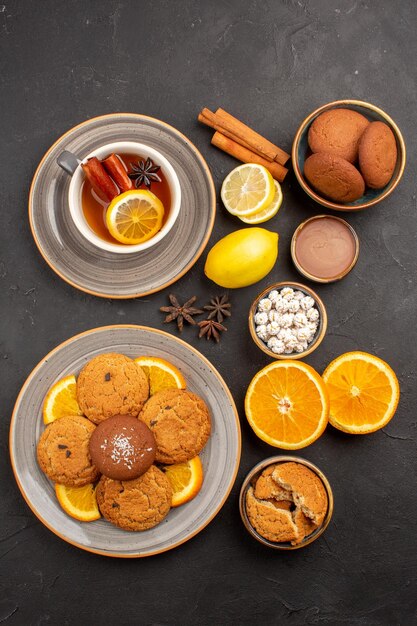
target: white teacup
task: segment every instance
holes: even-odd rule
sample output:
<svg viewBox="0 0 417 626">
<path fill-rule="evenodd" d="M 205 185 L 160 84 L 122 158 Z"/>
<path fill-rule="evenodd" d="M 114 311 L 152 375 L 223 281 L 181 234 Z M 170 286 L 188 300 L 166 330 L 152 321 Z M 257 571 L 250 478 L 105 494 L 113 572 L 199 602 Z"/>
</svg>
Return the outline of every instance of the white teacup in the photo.
<svg viewBox="0 0 417 626">
<path fill-rule="evenodd" d="M 171 201 L 168 218 L 158 233 L 146 242 L 132 245 L 113 243 L 106 241 L 98 236 L 90 227 L 84 215 L 82 207 L 82 187 L 85 177 L 81 164 L 72 153 L 63 153 L 57 160 L 60 166 L 72 175 L 68 196 L 70 213 L 74 223 L 81 234 L 92 244 L 106 251 L 124 254 L 141 251 L 149 248 L 160 242 L 171 229 L 179 214 L 181 202 L 181 187 L 175 170 L 166 158 L 158 151 L 144 144 L 130 141 L 123 141 L 106 144 L 88 154 L 82 162 L 86 162 L 89 158 L 94 157 L 101 159 L 105 158 L 112 153 L 123 153 L 136 154 L 143 159 L 149 158 L 161 167 L 166 178 L 170 189 Z"/>
</svg>

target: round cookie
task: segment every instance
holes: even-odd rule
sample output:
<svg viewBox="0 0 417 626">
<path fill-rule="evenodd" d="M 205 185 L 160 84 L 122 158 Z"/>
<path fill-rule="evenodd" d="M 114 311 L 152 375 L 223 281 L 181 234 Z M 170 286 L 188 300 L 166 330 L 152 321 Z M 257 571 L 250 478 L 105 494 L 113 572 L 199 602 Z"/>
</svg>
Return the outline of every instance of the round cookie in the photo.
<svg viewBox="0 0 417 626">
<path fill-rule="evenodd" d="M 153 527 L 160 523 L 168 513 L 171 507 L 172 495 L 172 489 L 168 479 L 163 472 L 153 465 L 141 476 L 133 480 L 121 482 L 102 476 L 98 484 L 96 492 L 98 505 L 102 514 L 108 521 L 125 530 L 136 531 L 143 531 Z"/>
<path fill-rule="evenodd" d="M 352 202 L 358 199 L 364 194 L 365 188 L 365 182 L 360 172 L 348 161 L 340 157 L 324 153 L 315 153 L 306 159 L 304 166 L 304 174 L 309 183 L 321 194 L 337 202 L 346 203 Z"/>
<path fill-rule="evenodd" d="M 98 355 L 86 364 L 79 374 L 77 381 L 77 399 L 83 413 L 93 422 L 97 424 L 114 415 L 138 415 L 149 395 L 149 386 L 147 377 L 141 368 L 131 359 L 122 354 L 109 353 Z"/>
<path fill-rule="evenodd" d="M 81 416 L 64 416 L 48 425 L 39 440 L 37 448 L 37 459 L 42 470 L 52 481 L 66 486 L 79 487 L 96 481 L 100 475 L 98 470 L 92 463 L 89 451 L 89 440 L 96 427 L 89 420 Z"/>
<path fill-rule="evenodd" d="M 126 481 L 134 479 L 146 472 L 153 463 L 155 459 L 156 444 L 154 436 L 146 425 L 135 417 L 126 415 L 118 415 L 109 418 L 96 427 L 90 439 L 89 446 L 90 455 L 93 463 L 103 475 L 116 480 Z"/>
<path fill-rule="evenodd" d="M 314 120 L 309 129 L 308 134 L 308 143 L 313 153 L 324 152 L 343 158 L 352 163 L 356 161 L 358 154 L 358 147 L 361 136 L 369 124 L 369 120 L 361 114 L 351 109 L 337 108 L 322 113 Z"/>
<path fill-rule="evenodd" d="M 380 121 L 376 121 L 369 124 L 362 136 L 359 145 L 359 165 L 363 176 L 367 185 L 374 189 L 380 189 L 387 185 L 393 174 L 397 160 L 397 147 L 395 137 L 392 131 L 388 125 Z"/>
<path fill-rule="evenodd" d="M 156 393 L 149 399 L 138 418 L 146 423 L 155 436 L 157 448 L 156 455 L 156 461 L 161 463 L 170 464 L 184 462 L 199 454 L 209 438 L 211 430 L 211 423 L 208 408 L 202 399 L 196 395 L 186 390 L 168 389 Z"/>
</svg>

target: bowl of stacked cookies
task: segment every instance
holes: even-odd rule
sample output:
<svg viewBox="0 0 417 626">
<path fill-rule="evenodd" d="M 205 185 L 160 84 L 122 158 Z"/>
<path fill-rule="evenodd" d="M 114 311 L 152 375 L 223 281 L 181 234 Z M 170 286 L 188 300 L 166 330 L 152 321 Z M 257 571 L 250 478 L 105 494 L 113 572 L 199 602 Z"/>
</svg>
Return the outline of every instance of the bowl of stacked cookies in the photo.
<svg viewBox="0 0 417 626">
<path fill-rule="evenodd" d="M 386 198 L 397 186 L 403 174 L 406 161 L 406 148 L 401 132 L 391 117 L 381 109 L 370 103 L 354 100 L 339 100 L 320 107 L 307 116 L 298 129 L 294 139 L 292 150 L 292 160 L 295 174 L 303 190 L 314 200 L 327 208 L 339 211 L 355 211 L 371 207 Z"/>
</svg>

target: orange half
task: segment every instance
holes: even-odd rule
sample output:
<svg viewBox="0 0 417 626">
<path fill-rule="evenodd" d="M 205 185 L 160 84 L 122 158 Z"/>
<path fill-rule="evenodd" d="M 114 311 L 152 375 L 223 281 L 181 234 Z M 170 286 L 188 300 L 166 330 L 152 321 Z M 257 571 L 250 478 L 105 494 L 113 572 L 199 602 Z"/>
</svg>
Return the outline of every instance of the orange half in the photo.
<svg viewBox="0 0 417 626">
<path fill-rule="evenodd" d="M 321 377 L 311 366 L 299 361 L 281 360 L 270 364 L 258 372 L 252 380 L 248 388 L 245 399 L 245 410 L 248 421 L 256 434 L 263 440 L 273 446 L 291 450 L 303 448 L 314 442 L 324 431 L 328 422 L 329 408 L 329 399 L 326 387 Z"/>
<path fill-rule="evenodd" d="M 43 407 L 43 420 L 46 425 L 60 418 L 67 415 L 82 415 L 82 412 L 78 404 L 76 396 L 76 379 L 73 374 L 59 380 L 51 387 L 46 396 Z"/>
<path fill-rule="evenodd" d="M 180 371 L 173 365 L 162 358 L 150 356 L 143 356 L 135 359 L 135 361 L 143 370 L 148 378 L 150 389 L 150 395 L 152 395 L 158 391 L 169 388 L 186 389 L 186 382 Z"/>
<path fill-rule="evenodd" d="M 330 400 L 330 422 L 335 428 L 351 434 L 367 434 L 384 427 L 392 418 L 395 412 L 399 401 L 400 391 L 398 380 L 394 371 L 385 361 L 373 355 L 364 352 L 356 351 L 343 354 L 330 363 L 323 374 L 323 378 L 328 388 Z"/>
<path fill-rule="evenodd" d="M 203 481 L 203 467 L 200 458 L 197 456 L 187 462 L 171 465 L 167 465 L 162 468 L 171 484 L 173 493 L 172 502 L 172 507 L 177 507 L 193 499 L 200 491 Z"/>
</svg>

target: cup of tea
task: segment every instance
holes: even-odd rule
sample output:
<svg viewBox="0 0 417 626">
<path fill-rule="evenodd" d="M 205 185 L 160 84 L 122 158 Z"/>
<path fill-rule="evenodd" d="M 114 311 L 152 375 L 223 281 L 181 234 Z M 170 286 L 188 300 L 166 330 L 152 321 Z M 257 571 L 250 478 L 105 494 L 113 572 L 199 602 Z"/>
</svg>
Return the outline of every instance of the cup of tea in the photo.
<svg viewBox="0 0 417 626">
<path fill-rule="evenodd" d="M 81 161 L 73 154 L 67 151 L 63 152 L 57 159 L 58 164 L 71 175 L 68 197 L 70 214 L 75 225 L 84 238 L 97 247 L 109 252 L 122 254 L 138 252 L 154 246 L 166 236 L 173 226 L 179 214 L 181 202 L 181 189 L 178 177 L 170 162 L 157 150 L 142 143 L 130 141 L 120 141 L 103 145 L 90 153 Z M 93 157 L 103 160 L 112 154 L 117 155 L 127 171 L 132 170 L 132 165 L 137 167 L 146 163 L 147 159 L 151 160 L 153 166 L 159 166 L 158 173 L 159 182 L 151 182 L 151 191 L 157 196 L 164 206 L 164 216 L 161 228 L 153 237 L 139 244 L 123 244 L 114 239 L 108 230 L 106 224 L 106 213 L 109 203 L 97 194 L 86 177 L 82 165 Z"/>
</svg>

